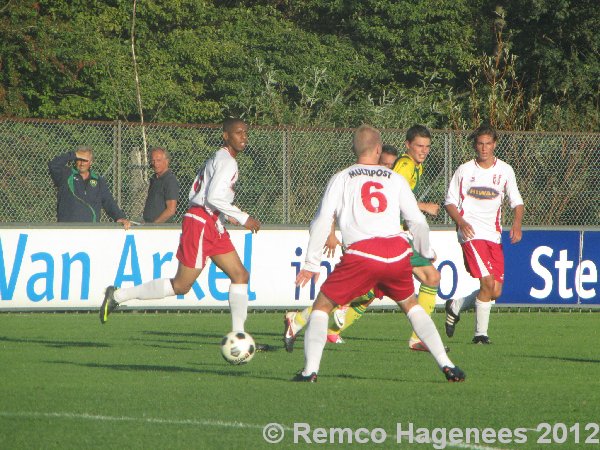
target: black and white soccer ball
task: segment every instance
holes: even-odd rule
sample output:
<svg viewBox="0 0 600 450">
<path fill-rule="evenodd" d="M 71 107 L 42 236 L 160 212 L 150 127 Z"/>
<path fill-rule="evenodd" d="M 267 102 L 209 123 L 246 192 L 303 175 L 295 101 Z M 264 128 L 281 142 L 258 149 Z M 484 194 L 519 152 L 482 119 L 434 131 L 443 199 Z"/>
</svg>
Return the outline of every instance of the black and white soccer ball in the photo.
<svg viewBox="0 0 600 450">
<path fill-rule="evenodd" d="M 253 338 L 249 333 L 237 331 L 239 332 L 231 332 L 224 336 L 221 343 L 221 352 L 224 359 L 231 364 L 236 365 L 240 365 L 248 363 L 254 356 L 256 351 L 256 346 Z"/>
</svg>

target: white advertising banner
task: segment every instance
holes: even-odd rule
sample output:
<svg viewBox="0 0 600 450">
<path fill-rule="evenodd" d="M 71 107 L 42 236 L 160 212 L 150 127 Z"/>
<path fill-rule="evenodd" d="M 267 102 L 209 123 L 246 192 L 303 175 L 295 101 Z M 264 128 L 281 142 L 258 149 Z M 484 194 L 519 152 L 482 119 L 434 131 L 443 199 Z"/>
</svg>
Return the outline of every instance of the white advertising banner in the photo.
<svg viewBox="0 0 600 450">
<path fill-rule="evenodd" d="M 180 233 L 178 229 L 140 228 L 125 231 L 121 229 L 80 228 L 72 229 L 51 228 L 45 229 L 0 229 L 0 310 L 55 309 L 92 309 L 100 306 L 106 286 L 130 287 L 156 278 L 173 277 L 177 268 L 176 252 Z M 295 276 L 302 265 L 309 235 L 307 230 L 263 230 L 254 235 L 244 230 L 230 230 L 232 240 L 244 264 L 251 274 L 248 290 L 251 308 L 302 308 L 311 304 L 316 296 L 320 285 L 339 259 L 339 249 L 333 259 L 323 258 L 321 275 L 318 283 L 299 288 L 294 285 Z M 227 308 L 229 280 L 214 264 L 210 263 L 187 295 L 159 300 L 128 302 L 129 307 L 166 308 Z M 461 251 L 453 231 L 432 231 L 432 242 L 438 257 L 435 263 L 442 275 L 438 301 L 470 292 L 478 287 L 478 281 L 471 278 L 464 269 Z M 372 305 L 393 305 L 392 301 L 385 299 Z"/>
</svg>

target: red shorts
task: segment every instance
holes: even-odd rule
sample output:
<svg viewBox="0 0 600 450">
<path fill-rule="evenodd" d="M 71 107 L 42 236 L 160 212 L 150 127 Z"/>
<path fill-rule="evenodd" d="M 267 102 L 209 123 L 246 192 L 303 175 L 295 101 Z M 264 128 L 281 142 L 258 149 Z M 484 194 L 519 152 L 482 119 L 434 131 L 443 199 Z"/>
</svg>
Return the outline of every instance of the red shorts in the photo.
<svg viewBox="0 0 600 450">
<path fill-rule="evenodd" d="M 504 279 L 504 258 L 502 244 L 495 243 L 490 241 L 480 239 L 468 241 L 462 244 L 463 253 L 465 266 L 470 275 L 474 278 L 481 278 L 487 276 L 492 275 L 496 281 L 503 283 Z"/>
<path fill-rule="evenodd" d="M 191 268 L 203 269 L 210 257 L 235 251 L 228 232 L 219 233 L 216 225 L 217 221 L 218 215 L 209 214 L 201 207 L 191 207 L 184 216 L 182 222 L 182 231 L 176 257 L 185 266 Z"/>
<path fill-rule="evenodd" d="M 402 301 L 414 294 L 414 286 L 412 276 L 412 267 L 409 261 L 413 251 L 407 240 L 401 237 L 393 237 L 389 238 L 374 238 L 357 242 L 349 246 L 339 262 L 320 288 L 322 293 L 338 305 L 344 305 L 374 288 L 376 298 L 385 295 L 396 301 Z"/>
</svg>

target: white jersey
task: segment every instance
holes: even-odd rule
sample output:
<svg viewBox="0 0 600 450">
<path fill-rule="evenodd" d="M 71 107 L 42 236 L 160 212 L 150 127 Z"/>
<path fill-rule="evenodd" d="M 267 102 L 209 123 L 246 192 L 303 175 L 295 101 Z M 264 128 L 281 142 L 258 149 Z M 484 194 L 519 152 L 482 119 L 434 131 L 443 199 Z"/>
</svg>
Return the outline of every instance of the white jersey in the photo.
<svg viewBox="0 0 600 450">
<path fill-rule="evenodd" d="M 348 246 L 356 242 L 377 237 L 387 237 L 403 235 L 401 221 L 405 221 L 413 235 L 415 249 L 426 258 L 434 258 L 434 253 L 429 244 L 429 228 L 424 215 L 420 211 L 414 196 L 407 181 L 395 172 L 382 166 L 373 165 L 356 164 L 336 174 L 330 179 L 318 210 L 310 226 L 310 237 L 304 269 L 313 272 L 319 272 L 323 247 L 330 232 L 334 216 L 341 231 L 343 243 Z"/>
<path fill-rule="evenodd" d="M 189 195 L 189 206 L 203 206 L 209 214 L 217 213 L 226 215 L 235 219 L 242 225 L 246 223 L 249 215 L 232 204 L 235 197 L 234 186 L 238 178 L 238 167 L 236 159 L 232 156 L 226 148 L 221 148 L 207 161 L 202 169 L 198 173 L 192 185 Z"/>
<path fill-rule="evenodd" d="M 496 158 L 493 166 L 487 169 L 480 166 L 473 160 L 463 164 L 456 170 L 450 183 L 445 203 L 455 205 L 462 216 L 473 228 L 475 235 L 472 239 L 481 239 L 501 243 L 501 207 L 505 194 L 509 198 L 511 208 L 522 205 L 523 201 L 519 192 L 513 168 L 502 160 Z M 458 235 L 459 242 L 464 244 L 467 240 L 459 230 Z"/>
</svg>

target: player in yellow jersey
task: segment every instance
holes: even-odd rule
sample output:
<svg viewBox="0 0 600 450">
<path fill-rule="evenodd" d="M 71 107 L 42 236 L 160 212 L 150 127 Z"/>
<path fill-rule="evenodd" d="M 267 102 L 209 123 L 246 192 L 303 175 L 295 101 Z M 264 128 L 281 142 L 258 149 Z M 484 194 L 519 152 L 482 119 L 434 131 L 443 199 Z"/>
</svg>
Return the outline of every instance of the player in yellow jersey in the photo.
<svg viewBox="0 0 600 450">
<path fill-rule="evenodd" d="M 408 182 L 413 192 L 418 188 L 423 170 L 423 163 L 431 150 L 431 133 L 424 125 L 415 125 L 407 130 L 406 139 L 406 152 L 394 162 L 392 169 L 404 177 Z M 414 275 L 421 283 L 418 296 L 418 302 L 429 315 L 433 312 L 440 280 L 440 275 L 433 265 L 431 261 L 423 257 L 415 251 L 411 260 Z M 327 341 L 334 343 L 345 343 L 339 334 L 360 318 L 375 298 L 372 291 L 351 302 L 350 307 L 340 308 L 334 312 L 335 325 L 328 330 Z M 284 342 L 287 351 L 292 351 L 296 335 L 303 328 L 310 313 L 310 307 L 299 313 L 293 312 L 286 314 Z M 439 204 L 424 202 L 418 202 L 418 206 L 422 211 L 431 215 L 437 215 L 439 211 Z M 414 332 L 409 340 L 409 348 L 418 351 L 429 351 Z M 326 250 L 331 254 L 338 242 L 333 231 L 326 244 Z M 389 156 L 394 151 L 392 146 L 383 146 L 388 148 L 387 161 L 379 160 L 382 165 L 391 162 Z"/>
</svg>

